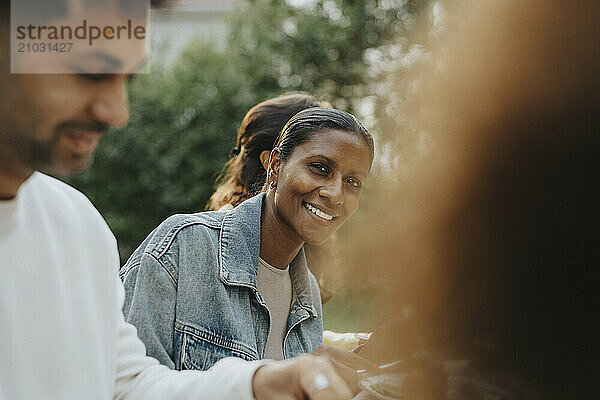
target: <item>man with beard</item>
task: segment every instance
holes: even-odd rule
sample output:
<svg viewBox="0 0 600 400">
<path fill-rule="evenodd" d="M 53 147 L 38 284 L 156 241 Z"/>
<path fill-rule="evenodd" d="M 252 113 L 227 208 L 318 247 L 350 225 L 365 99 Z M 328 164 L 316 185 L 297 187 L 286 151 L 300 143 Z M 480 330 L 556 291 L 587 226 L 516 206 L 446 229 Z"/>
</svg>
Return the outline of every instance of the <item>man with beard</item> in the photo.
<svg viewBox="0 0 600 400">
<path fill-rule="evenodd" d="M 126 82 L 146 57 L 144 42 L 130 39 L 100 41 L 71 55 L 46 55 L 38 60 L 35 54 L 22 54 L 10 60 L 9 3 L 0 5 L 0 90 L 3 96 L 0 106 L 0 302 L 0 399 L 171 399 L 194 398 L 219 399 L 271 399 L 307 397 L 318 400 L 350 398 L 350 392 L 328 362 L 311 356 L 279 363 L 249 362 L 238 359 L 224 359 L 206 372 L 172 371 L 147 356 L 133 326 L 125 323 L 122 313 L 123 289 L 117 275 L 119 260 L 115 238 L 100 215 L 85 196 L 69 186 L 45 174 L 70 175 L 84 170 L 100 139 L 108 128 L 126 125 L 129 115 Z M 105 24 L 130 20 L 145 21 L 127 13 L 140 8 L 136 0 L 104 1 L 55 1 L 38 2 L 31 9 L 45 25 L 74 26 L 89 16 Z M 114 33 L 111 27 L 103 32 L 109 36 Z M 35 2 L 19 1 L 20 6 Z M 54 73 L 45 75 L 44 68 Z"/>
</svg>

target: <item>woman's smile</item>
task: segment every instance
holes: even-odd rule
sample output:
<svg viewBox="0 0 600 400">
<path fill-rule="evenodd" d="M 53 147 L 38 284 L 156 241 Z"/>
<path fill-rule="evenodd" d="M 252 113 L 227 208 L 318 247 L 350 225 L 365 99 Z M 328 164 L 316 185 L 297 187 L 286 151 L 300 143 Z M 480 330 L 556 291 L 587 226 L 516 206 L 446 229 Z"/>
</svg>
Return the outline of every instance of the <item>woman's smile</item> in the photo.
<svg viewBox="0 0 600 400">
<path fill-rule="evenodd" d="M 302 144 L 298 145 L 285 161 L 281 162 L 276 154 L 277 160 L 276 164 L 277 183 L 274 201 L 278 218 L 295 239 L 312 244 L 320 244 L 327 240 L 358 208 L 361 189 L 370 169 L 371 157 L 368 145 L 361 137 L 354 133 L 333 129 L 329 129 L 321 132 Z"/>
<path fill-rule="evenodd" d="M 310 203 L 303 201 L 302 203 L 305 209 L 307 209 L 311 214 L 315 216 L 319 219 L 324 221 L 329 222 L 333 221 L 337 216 L 330 212 L 329 213 L 324 211 L 321 207 L 316 206 Z"/>
<path fill-rule="evenodd" d="M 267 187 L 261 224 L 261 257 L 270 259 L 273 264 L 285 268 L 304 244 L 320 245 L 326 242 L 358 208 L 361 192 L 371 168 L 374 152 L 372 137 L 354 116 L 339 110 L 323 108 L 310 108 L 300 112 L 290 119 L 281 132 L 277 144 L 270 153 L 267 170 Z"/>
</svg>

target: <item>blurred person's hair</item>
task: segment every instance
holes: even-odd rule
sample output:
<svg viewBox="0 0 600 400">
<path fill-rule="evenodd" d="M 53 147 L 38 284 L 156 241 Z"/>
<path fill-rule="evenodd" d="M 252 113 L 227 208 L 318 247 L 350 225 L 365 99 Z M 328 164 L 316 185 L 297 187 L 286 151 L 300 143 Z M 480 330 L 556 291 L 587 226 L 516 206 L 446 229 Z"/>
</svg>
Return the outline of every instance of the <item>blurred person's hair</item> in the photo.
<svg viewBox="0 0 600 400">
<path fill-rule="evenodd" d="M 265 182 L 266 172 L 261 163 L 260 156 L 261 152 L 272 149 L 282 129 L 289 119 L 300 111 L 311 107 L 328 106 L 308 93 L 287 93 L 260 103 L 252 107 L 244 117 L 238 130 L 236 144 L 232 152 L 232 158 L 225 164 L 221 173 L 217 180 L 217 188 L 207 204 L 207 210 L 216 210 L 227 204 L 236 206 L 245 200 L 260 192 Z"/>
<path fill-rule="evenodd" d="M 395 309 L 417 327 L 427 349 L 442 352 L 447 358 L 471 360 L 471 370 L 477 378 L 463 388 L 470 396 L 455 394 L 455 398 L 484 399 L 496 392 L 498 399 L 519 398 L 565 399 L 597 398 L 599 392 L 595 354 L 597 302 L 598 224 L 600 157 L 600 45 L 600 27 L 591 16 L 600 14 L 600 2 L 518 1 L 501 2 L 467 2 L 459 8 L 457 27 L 441 45 L 432 91 L 422 98 L 434 119 L 426 128 L 436 145 L 415 169 L 418 173 L 411 185 L 384 197 L 390 200 L 385 209 L 399 212 L 390 224 L 378 224 L 375 239 L 386 243 L 376 247 L 397 282 Z M 388 354 L 402 346 L 392 338 L 388 342 Z"/>
</svg>

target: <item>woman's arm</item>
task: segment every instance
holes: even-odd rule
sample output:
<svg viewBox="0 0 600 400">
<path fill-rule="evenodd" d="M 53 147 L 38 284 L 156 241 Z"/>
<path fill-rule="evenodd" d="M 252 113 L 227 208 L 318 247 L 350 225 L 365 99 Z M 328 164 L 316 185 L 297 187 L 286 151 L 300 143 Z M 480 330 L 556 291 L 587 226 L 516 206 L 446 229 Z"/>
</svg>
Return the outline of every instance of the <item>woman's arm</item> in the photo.
<svg viewBox="0 0 600 400">
<path fill-rule="evenodd" d="M 213 399 L 250 400 L 254 399 L 253 394 L 253 377 L 258 368 L 269 363 L 265 361 L 248 362 L 235 358 L 223 359 L 207 371 L 172 371 L 145 354 L 143 345 L 135 334 L 135 327 L 125 322 L 121 311 L 117 309 L 118 319 L 117 357 L 117 367 L 115 383 L 115 399 L 161 399 Z M 117 285 L 118 296 L 121 302 L 123 298 L 123 290 L 119 281 Z M 168 353 L 163 347 L 159 352 L 168 358 Z M 134 308 L 140 304 L 130 302 L 128 309 Z"/>
</svg>

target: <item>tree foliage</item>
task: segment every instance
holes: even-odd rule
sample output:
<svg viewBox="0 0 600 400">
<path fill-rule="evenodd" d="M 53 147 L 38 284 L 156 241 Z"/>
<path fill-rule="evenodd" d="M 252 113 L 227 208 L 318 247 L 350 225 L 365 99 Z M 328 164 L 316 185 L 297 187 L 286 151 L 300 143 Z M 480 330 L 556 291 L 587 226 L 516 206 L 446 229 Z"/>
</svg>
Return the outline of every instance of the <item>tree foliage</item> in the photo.
<svg viewBox="0 0 600 400">
<path fill-rule="evenodd" d="M 232 29 L 229 44 L 236 58 L 239 70 L 252 81 L 253 88 L 264 98 L 278 93 L 283 89 L 308 91 L 342 109 L 355 113 L 359 101 L 373 92 L 369 76 L 369 50 L 377 48 L 390 42 L 407 33 L 414 23 L 416 13 L 425 4 L 425 0 L 255 0 L 246 3 L 246 8 L 232 17 L 231 25 Z"/>
<path fill-rule="evenodd" d="M 252 0 L 234 12 L 229 20 L 230 35 L 223 49 L 207 43 L 193 42 L 175 61 L 161 62 L 160 55 L 154 59 L 151 73 L 138 75 L 130 86 L 131 120 L 126 128 L 110 131 L 99 146 L 92 168 L 68 182 L 86 193 L 104 216 L 119 241 L 121 256 L 124 260 L 154 227 L 170 214 L 201 211 L 213 189 L 213 183 L 234 144 L 237 127 L 246 111 L 257 102 L 290 90 L 308 91 L 340 108 L 356 112 L 362 98 L 375 94 L 369 73 L 372 62 L 369 51 L 382 46 L 407 32 L 414 20 L 414 14 L 427 0 Z"/>
</svg>

